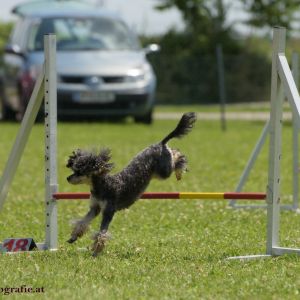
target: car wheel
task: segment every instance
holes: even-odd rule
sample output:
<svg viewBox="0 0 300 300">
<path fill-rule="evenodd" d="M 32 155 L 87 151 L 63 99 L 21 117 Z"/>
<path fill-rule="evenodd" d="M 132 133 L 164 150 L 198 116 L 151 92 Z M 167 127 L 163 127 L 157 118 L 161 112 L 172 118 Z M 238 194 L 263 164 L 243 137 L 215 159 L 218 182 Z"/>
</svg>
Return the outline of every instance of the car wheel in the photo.
<svg viewBox="0 0 300 300">
<path fill-rule="evenodd" d="M 1 91 L 0 102 L 1 120 L 6 121 L 10 121 L 15 120 L 16 115 L 14 110 L 7 104 L 5 96 Z"/>
<path fill-rule="evenodd" d="M 139 116 L 135 116 L 134 119 L 135 122 L 138 123 L 148 124 L 148 125 L 152 124 L 153 120 L 153 112 L 151 109 L 151 111 L 143 115 Z"/>
</svg>

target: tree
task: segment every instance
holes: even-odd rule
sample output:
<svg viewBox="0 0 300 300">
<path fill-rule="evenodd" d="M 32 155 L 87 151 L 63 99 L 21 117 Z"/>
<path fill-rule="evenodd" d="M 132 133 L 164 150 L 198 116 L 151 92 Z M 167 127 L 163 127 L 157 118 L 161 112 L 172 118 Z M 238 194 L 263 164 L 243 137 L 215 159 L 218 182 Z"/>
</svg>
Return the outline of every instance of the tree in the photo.
<svg viewBox="0 0 300 300">
<path fill-rule="evenodd" d="M 224 4 L 224 0 L 156 0 L 160 3 L 156 4 L 156 9 L 161 10 L 169 9 L 175 7 L 179 10 L 186 25 L 186 33 L 191 35 L 196 43 L 206 44 L 210 50 L 215 48 L 216 43 L 225 43 L 229 40 L 233 42 L 230 37 L 233 30 L 231 24 L 228 24 L 227 13 L 229 6 Z"/>
<path fill-rule="evenodd" d="M 2 60 L 3 50 L 6 43 L 7 43 L 13 24 L 14 23 L 4 23 L 0 21 L 0 66 L 2 62 Z"/>
<path fill-rule="evenodd" d="M 296 12 L 299 10 L 300 0 L 287 0 L 283 1 L 273 0 L 241 0 L 246 10 L 250 15 L 248 23 L 253 26 L 258 28 L 265 27 L 283 26 L 288 29 L 293 30 L 295 25 L 296 17 Z"/>
<path fill-rule="evenodd" d="M 161 51 L 158 55 L 150 57 L 158 78 L 158 88 L 157 95 L 160 102 L 167 103 L 210 103 L 218 101 L 217 74 L 216 57 L 215 53 L 217 44 L 221 44 L 224 51 L 224 62 L 226 70 L 227 95 L 230 102 L 258 101 L 264 100 L 269 91 L 269 62 L 267 58 L 244 46 L 242 42 L 234 38 L 233 23 L 228 23 L 228 10 L 231 8 L 228 3 L 232 5 L 233 1 L 217 0 L 156 0 L 156 9 L 163 10 L 177 7 L 185 23 L 185 30 L 180 32 L 171 30 L 162 36 L 156 38 L 155 42 L 161 45 Z"/>
</svg>

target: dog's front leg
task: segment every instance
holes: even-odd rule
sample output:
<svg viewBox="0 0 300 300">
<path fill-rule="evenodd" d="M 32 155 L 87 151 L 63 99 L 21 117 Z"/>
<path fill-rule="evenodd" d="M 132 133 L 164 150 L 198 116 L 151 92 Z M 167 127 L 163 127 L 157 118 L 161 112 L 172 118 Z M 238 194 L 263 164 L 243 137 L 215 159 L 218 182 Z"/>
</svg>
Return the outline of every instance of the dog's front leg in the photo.
<svg viewBox="0 0 300 300">
<path fill-rule="evenodd" d="M 91 221 L 100 213 L 101 209 L 99 205 L 94 203 L 91 206 L 89 211 L 81 220 L 77 221 L 75 225 L 71 234 L 71 238 L 66 242 L 73 243 L 86 232 Z"/>
<path fill-rule="evenodd" d="M 105 244 L 108 239 L 108 235 L 107 234 L 108 228 L 112 220 L 115 213 L 114 207 L 108 206 L 104 209 L 102 221 L 101 220 L 100 232 L 95 235 L 94 239 L 95 239 L 94 243 L 92 247 L 93 255 L 95 258 L 104 248 Z"/>
</svg>

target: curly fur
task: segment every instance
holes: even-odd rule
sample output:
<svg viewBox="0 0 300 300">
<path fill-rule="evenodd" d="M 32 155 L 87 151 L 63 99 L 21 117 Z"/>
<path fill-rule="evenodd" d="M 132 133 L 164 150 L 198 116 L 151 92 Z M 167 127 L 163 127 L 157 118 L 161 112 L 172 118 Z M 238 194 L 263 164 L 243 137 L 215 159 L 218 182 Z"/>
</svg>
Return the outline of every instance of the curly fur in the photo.
<svg viewBox="0 0 300 300">
<path fill-rule="evenodd" d="M 69 158 L 68 162 L 66 166 L 72 169 L 74 173 L 81 174 L 87 174 L 100 171 L 100 170 L 108 172 L 111 171 L 114 165 L 107 162 L 111 159 L 110 149 L 105 148 L 100 151 L 100 153 L 84 151 L 80 149 L 73 151 L 73 153 Z"/>
<path fill-rule="evenodd" d="M 90 185 L 91 193 L 91 204 L 90 209 L 86 216 L 81 221 L 87 225 L 102 211 L 102 220 L 98 236 L 103 237 L 107 232 L 110 223 L 116 211 L 130 207 L 140 196 L 145 190 L 153 178 L 168 179 L 174 170 L 177 180 L 181 179 L 182 175 L 187 169 L 187 159 L 179 150 L 171 149 L 167 146 L 167 142 L 173 138 L 180 138 L 187 134 L 192 128 L 196 120 L 196 113 L 187 113 L 183 115 L 176 128 L 161 141 L 148 147 L 135 156 L 127 166 L 120 172 L 112 175 L 110 172 L 113 168 L 113 164 L 109 162 L 111 157 L 109 148 L 103 149 L 99 153 L 95 152 L 84 151 L 79 149 L 73 152 L 68 161 L 67 166 L 74 172 L 66 179 L 72 184 L 79 184 L 84 183 Z M 93 255 L 96 256 L 104 247 L 105 243 L 101 237 L 93 246 Z M 81 230 L 73 230 L 69 243 L 75 242 L 77 238 L 81 236 Z"/>
</svg>

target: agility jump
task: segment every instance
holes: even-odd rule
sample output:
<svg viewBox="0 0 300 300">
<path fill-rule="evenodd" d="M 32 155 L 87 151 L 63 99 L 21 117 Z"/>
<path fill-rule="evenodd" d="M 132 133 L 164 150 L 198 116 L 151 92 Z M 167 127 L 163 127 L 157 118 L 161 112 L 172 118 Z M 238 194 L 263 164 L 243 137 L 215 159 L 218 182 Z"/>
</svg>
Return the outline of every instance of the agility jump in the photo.
<svg viewBox="0 0 300 300">
<path fill-rule="evenodd" d="M 292 172 L 293 176 L 292 185 L 293 195 L 292 193 L 293 203 L 291 204 L 281 205 L 281 209 L 290 210 L 298 210 L 299 186 L 299 128 L 300 130 L 297 114 L 293 109 L 292 111 L 292 120 L 293 134 L 292 138 L 293 152 L 293 157 Z M 258 157 L 261 151 L 263 146 L 266 142 L 267 136 L 269 135 L 270 125 L 270 120 L 268 120 L 265 125 L 257 142 L 252 152 L 236 187 L 234 192 L 241 192 Z M 298 84 L 299 80 L 299 57 L 298 53 L 294 52 L 292 56 L 292 73 L 295 83 Z M 233 198 L 229 203 L 230 206 L 237 209 L 242 208 L 266 208 L 266 205 L 262 204 L 240 204 Z M 284 97 L 285 95 L 281 92 L 280 96 Z"/>
<path fill-rule="evenodd" d="M 11 183 L 20 160 L 31 130 L 42 102 L 43 97 L 45 97 L 45 193 L 45 216 L 46 220 L 45 233 L 45 242 L 37 245 L 40 250 L 54 250 L 58 249 L 57 238 L 57 201 L 65 199 L 85 199 L 90 196 L 86 193 L 58 193 L 57 174 L 56 138 L 57 128 L 56 70 L 56 40 L 55 35 L 50 34 L 45 36 L 45 61 L 43 70 L 38 79 L 22 122 L 21 126 L 0 181 L 0 211 L 3 206 Z M 267 206 L 267 231 L 266 254 L 256 256 L 252 255 L 238 258 L 268 257 L 292 253 L 300 255 L 300 249 L 288 248 L 279 246 L 280 180 L 281 140 L 282 116 L 282 98 L 280 94 L 284 91 L 298 119 L 300 119 L 300 98 L 285 56 L 285 28 L 275 27 L 273 39 L 271 94 L 270 128 L 269 167 L 267 193 L 145 193 L 142 197 L 153 199 L 226 199 L 266 200 Z"/>
<path fill-rule="evenodd" d="M 299 206 L 298 202 L 299 194 L 299 128 L 299 121 L 297 115 L 297 111 L 294 110 L 292 105 L 292 118 L 293 136 L 292 140 L 293 144 L 293 167 L 292 165 L 293 173 L 293 195 L 292 193 L 293 202 L 294 203 L 290 204 L 281 205 L 281 209 L 292 210 L 297 210 Z M 241 192 L 246 182 L 258 156 L 262 149 L 264 145 L 269 134 L 270 128 L 270 120 L 268 120 L 265 125 L 257 142 L 252 152 L 236 187 L 234 192 Z M 292 73 L 295 83 L 299 83 L 299 57 L 298 53 L 294 52 L 292 56 Z M 261 205 L 251 204 L 240 204 L 234 199 L 230 200 L 229 205 L 233 208 L 266 208 L 266 205 L 260 204 Z M 285 96 L 281 90 L 280 97 L 284 98 Z"/>
</svg>

